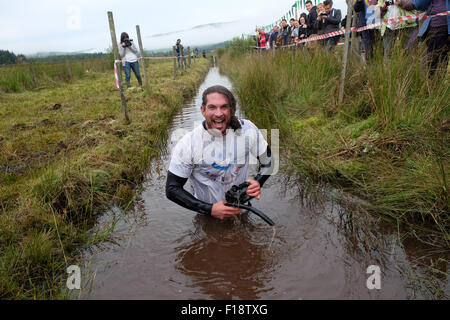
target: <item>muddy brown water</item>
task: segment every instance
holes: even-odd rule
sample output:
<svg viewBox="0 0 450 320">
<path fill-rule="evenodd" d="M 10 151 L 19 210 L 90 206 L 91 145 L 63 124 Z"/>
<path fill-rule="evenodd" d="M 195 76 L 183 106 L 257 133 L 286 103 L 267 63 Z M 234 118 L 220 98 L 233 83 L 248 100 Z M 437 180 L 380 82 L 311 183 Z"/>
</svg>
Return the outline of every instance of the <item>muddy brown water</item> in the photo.
<svg viewBox="0 0 450 320">
<path fill-rule="evenodd" d="M 450 286 L 448 278 L 448 255 L 443 251 L 416 241 L 402 239 L 396 228 L 386 227 L 374 218 L 358 211 L 358 200 L 327 186 L 307 187 L 301 179 L 291 176 L 282 168 L 276 176 L 270 178 L 262 191 L 262 200 L 252 202 L 276 222 L 275 231 L 254 214 L 244 214 L 238 219 L 221 221 L 195 214 L 165 199 L 165 181 L 171 149 L 177 140 L 172 135 L 176 129 L 191 129 L 203 119 L 199 110 L 202 91 L 210 86 L 220 84 L 232 89 L 231 81 L 212 67 L 192 104 L 187 105 L 174 120 L 170 131 L 166 154 L 152 163 L 152 169 L 142 192 L 132 208 L 125 213 L 112 209 L 99 220 L 97 229 L 104 229 L 117 219 L 115 230 L 106 241 L 83 252 L 82 261 L 83 288 L 76 297 L 86 299 L 342 299 L 428 299 L 440 294 L 448 295 Z M 372 265 L 380 267 L 380 289 L 368 289 L 367 280 L 372 274 L 367 273 L 367 268 Z"/>
</svg>

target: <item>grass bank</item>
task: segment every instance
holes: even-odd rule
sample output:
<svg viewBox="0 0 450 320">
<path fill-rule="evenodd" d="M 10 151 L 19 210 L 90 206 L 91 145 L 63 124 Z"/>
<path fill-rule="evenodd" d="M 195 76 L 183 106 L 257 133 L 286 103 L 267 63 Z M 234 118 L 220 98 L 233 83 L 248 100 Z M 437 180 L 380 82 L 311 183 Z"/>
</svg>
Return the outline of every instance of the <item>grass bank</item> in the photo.
<svg viewBox="0 0 450 320">
<path fill-rule="evenodd" d="M 31 63 L 20 65 L 6 66 L 0 67 L 0 92 L 6 93 L 13 92 L 22 92 L 26 90 L 51 88 L 56 87 L 61 83 L 70 83 L 81 78 L 88 73 L 97 72 L 104 72 L 113 69 L 113 60 L 109 59 L 88 59 L 90 60 L 71 61 L 56 63 Z"/>
<path fill-rule="evenodd" d="M 370 64 L 364 65 L 355 57 L 350 58 L 347 75 L 344 102 L 340 106 L 337 101 L 341 61 L 341 54 L 304 50 L 279 52 L 274 56 L 270 53 L 259 55 L 248 53 L 249 44 L 243 40 L 237 40 L 226 50 L 221 50 L 219 62 L 223 71 L 230 75 L 246 115 L 263 128 L 279 128 L 282 150 L 288 169 L 301 174 L 309 181 L 322 181 L 330 183 L 369 201 L 366 209 L 396 223 L 409 226 L 412 230 L 420 230 L 445 240 L 448 246 L 449 236 L 450 111 L 449 105 L 450 97 L 449 73 L 430 80 L 423 65 L 424 61 L 423 46 L 410 53 L 405 53 L 398 47 L 390 61 L 384 61 L 380 49 Z"/>
<path fill-rule="evenodd" d="M 203 80 L 210 66 L 209 60 L 199 59 L 192 62 L 192 68 L 173 80 L 173 61 L 147 63 L 151 90 L 150 94 L 140 90 L 126 91 L 131 122 L 128 126 L 124 120 L 119 93 L 116 87 L 112 70 L 106 73 L 90 72 L 69 84 L 60 82 L 53 88 L 4 94 L 0 95 L 0 299 L 31 299 L 64 298 L 63 285 L 67 279 L 66 268 L 73 262 L 78 249 L 93 240 L 88 231 L 92 226 L 96 216 L 111 205 L 126 207 L 132 198 L 134 190 L 143 180 L 153 157 L 157 156 L 165 140 L 169 120 L 196 91 L 197 87 Z M 132 85 L 138 85 L 132 74 Z"/>
</svg>

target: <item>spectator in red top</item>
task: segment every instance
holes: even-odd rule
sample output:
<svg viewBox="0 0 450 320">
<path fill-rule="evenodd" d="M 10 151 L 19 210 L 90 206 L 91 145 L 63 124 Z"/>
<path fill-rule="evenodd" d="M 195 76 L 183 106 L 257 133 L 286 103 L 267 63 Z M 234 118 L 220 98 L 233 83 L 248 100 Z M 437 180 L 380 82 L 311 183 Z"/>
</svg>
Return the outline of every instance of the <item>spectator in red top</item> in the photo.
<svg viewBox="0 0 450 320">
<path fill-rule="evenodd" d="M 268 40 L 267 34 L 265 33 L 263 29 L 259 28 L 258 30 L 259 36 L 258 34 L 259 42 L 259 47 L 262 48 L 266 48 L 266 44 Z"/>
</svg>

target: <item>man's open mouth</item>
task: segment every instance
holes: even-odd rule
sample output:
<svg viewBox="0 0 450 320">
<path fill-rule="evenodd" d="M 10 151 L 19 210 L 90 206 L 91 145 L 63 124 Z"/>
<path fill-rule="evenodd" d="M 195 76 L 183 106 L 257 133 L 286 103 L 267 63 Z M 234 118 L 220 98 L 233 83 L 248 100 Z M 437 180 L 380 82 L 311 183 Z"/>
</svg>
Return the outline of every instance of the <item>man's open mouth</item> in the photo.
<svg viewBox="0 0 450 320">
<path fill-rule="evenodd" d="M 225 125 L 225 120 L 223 119 L 221 120 L 213 120 L 212 123 L 213 127 L 217 129 L 222 129 Z"/>
</svg>

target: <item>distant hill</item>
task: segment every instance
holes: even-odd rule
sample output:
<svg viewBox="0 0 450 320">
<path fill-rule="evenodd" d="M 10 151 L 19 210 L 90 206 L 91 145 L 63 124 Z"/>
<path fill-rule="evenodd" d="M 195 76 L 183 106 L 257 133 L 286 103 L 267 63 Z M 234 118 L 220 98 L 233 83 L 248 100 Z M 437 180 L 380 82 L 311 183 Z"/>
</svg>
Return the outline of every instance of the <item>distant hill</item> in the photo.
<svg viewBox="0 0 450 320">
<path fill-rule="evenodd" d="M 194 27 L 187 29 L 172 31 L 165 33 L 151 35 L 146 38 L 154 38 L 163 37 L 180 33 L 181 32 L 183 32 L 198 29 L 209 28 L 211 27 L 216 28 L 220 28 L 227 25 L 234 23 L 232 22 L 220 22 L 216 23 L 212 23 L 194 26 Z"/>
<path fill-rule="evenodd" d="M 212 44 L 196 46 L 192 46 L 190 50 L 194 50 L 197 47 L 200 53 L 204 50 L 207 52 L 211 52 L 216 50 L 216 49 L 220 47 L 224 47 L 226 44 L 230 42 L 231 41 L 227 41 L 223 42 Z M 146 50 L 146 55 L 151 56 L 170 56 L 174 53 L 172 53 L 172 48 L 161 48 L 163 49 L 151 50 Z M 188 47 L 184 47 L 185 51 Z"/>
<path fill-rule="evenodd" d="M 69 60 L 86 60 L 96 58 L 108 58 L 109 54 L 100 52 L 98 53 L 87 53 L 53 52 L 49 52 L 47 53 L 40 53 L 32 55 L 27 56 L 27 60 L 31 62 L 59 62 Z"/>
<path fill-rule="evenodd" d="M 110 58 L 110 52 L 98 52 L 94 53 L 80 52 L 38 52 L 40 53 L 31 54 L 26 56 L 20 55 L 22 57 L 22 61 L 33 62 L 60 62 L 68 60 L 86 60 L 96 58 Z M 5 64 L 14 64 L 18 63 L 18 56 L 13 53 L 8 51 L 0 50 L 0 65 Z M 230 41 L 228 41 L 217 43 L 190 47 L 193 51 L 196 47 L 201 53 L 204 49 L 207 53 L 213 51 L 220 47 L 224 46 Z M 150 50 L 145 50 L 147 56 L 172 56 L 172 48 L 160 48 L 162 49 Z"/>
</svg>

